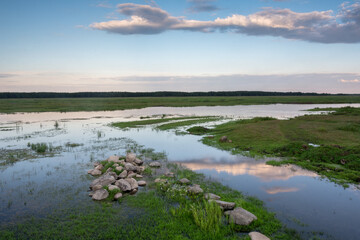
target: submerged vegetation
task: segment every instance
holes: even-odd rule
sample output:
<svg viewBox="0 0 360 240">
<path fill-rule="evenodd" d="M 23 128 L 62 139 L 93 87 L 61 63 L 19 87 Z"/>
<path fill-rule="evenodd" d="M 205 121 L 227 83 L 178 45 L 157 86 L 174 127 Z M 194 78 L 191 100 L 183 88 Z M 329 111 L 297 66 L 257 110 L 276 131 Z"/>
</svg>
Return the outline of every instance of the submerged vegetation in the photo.
<svg viewBox="0 0 360 240">
<path fill-rule="evenodd" d="M 326 109 L 335 111 L 329 114 L 313 115 L 309 115 L 298 117 L 288 120 L 278 120 L 270 118 L 256 118 L 248 120 L 244 120 L 234 121 L 219 125 L 216 128 L 205 131 L 212 137 L 204 137 L 202 141 L 206 144 L 237 153 L 242 153 L 246 151 L 253 155 L 260 155 L 284 157 L 284 161 L 270 161 L 269 164 L 278 165 L 291 163 L 296 164 L 310 170 L 314 171 L 339 183 L 360 183 L 360 113 L 359 108 L 346 107 L 338 109 Z M 189 132 L 196 134 L 201 134 L 202 129 L 188 129 Z M 223 136 L 227 136 L 230 141 L 218 141 Z"/>
<path fill-rule="evenodd" d="M 106 111 L 130 109 L 136 109 L 148 107 L 182 107 L 205 106 L 222 106 L 243 105 L 266 104 L 274 104 L 278 103 L 287 104 L 309 104 L 332 103 L 360 103 L 360 95 L 318 95 L 316 96 L 214 96 L 180 97 L 119 97 L 97 98 L 36 98 L 0 99 L 0 113 L 29 112 L 62 112 L 85 111 Z"/>
</svg>

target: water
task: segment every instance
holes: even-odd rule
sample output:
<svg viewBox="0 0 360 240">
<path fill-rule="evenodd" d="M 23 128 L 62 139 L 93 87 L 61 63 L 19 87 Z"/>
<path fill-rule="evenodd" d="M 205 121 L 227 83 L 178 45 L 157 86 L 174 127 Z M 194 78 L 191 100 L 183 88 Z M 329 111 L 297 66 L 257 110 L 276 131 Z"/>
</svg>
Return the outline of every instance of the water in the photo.
<svg viewBox="0 0 360 240">
<path fill-rule="evenodd" d="M 43 216 L 57 209 L 94 204 L 87 195 L 88 186 L 92 178 L 85 172 L 92 167 L 92 161 L 106 159 L 109 155 L 124 154 L 128 143 L 134 141 L 148 148 L 166 152 L 169 160 L 179 163 L 195 171 L 200 172 L 233 188 L 263 200 L 268 208 L 276 213 L 279 219 L 291 227 L 307 232 L 314 231 L 332 235 L 338 239 L 357 239 L 360 234 L 358 223 L 360 219 L 360 191 L 353 186 L 347 189 L 320 178 L 317 174 L 295 166 L 275 167 L 266 165 L 264 160 L 251 158 L 239 155 L 234 156 L 228 153 L 202 144 L 199 136 L 185 135 L 176 135 L 174 131 L 158 131 L 148 127 L 124 131 L 107 126 L 110 122 L 136 120 L 143 116 L 167 114 L 177 116 L 198 116 L 213 115 L 237 118 L 249 118 L 259 116 L 268 116 L 284 119 L 311 113 L 302 110 L 317 107 L 338 107 L 344 105 L 289 105 L 278 104 L 274 105 L 236 106 L 180 108 L 167 108 L 163 107 L 121 111 L 105 112 L 43 113 L 33 113 L 0 115 L 0 149 L 12 150 L 28 148 L 26 144 L 44 142 L 63 147 L 56 155 L 21 161 L 14 164 L 0 167 L 0 224 L 19 221 L 26 216 L 34 215 Z M 77 148 L 64 147 L 68 142 L 82 144 Z M 54 127 L 57 120 L 59 127 Z"/>
</svg>

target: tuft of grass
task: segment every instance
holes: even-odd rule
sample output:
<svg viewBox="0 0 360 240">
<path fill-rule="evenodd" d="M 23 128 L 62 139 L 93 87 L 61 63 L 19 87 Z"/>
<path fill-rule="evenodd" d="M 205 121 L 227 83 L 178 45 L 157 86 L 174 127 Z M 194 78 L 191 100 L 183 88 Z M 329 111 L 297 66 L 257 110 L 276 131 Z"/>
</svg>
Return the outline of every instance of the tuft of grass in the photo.
<svg viewBox="0 0 360 240">
<path fill-rule="evenodd" d="M 192 215 L 197 226 L 199 226 L 202 231 L 206 232 L 210 232 L 214 234 L 216 234 L 219 232 L 222 218 L 222 211 L 218 205 L 214 202 L 203 201 L 203 203 L 199 205 L 191 205 L 191 209 Z"/>
<path fill-rule="evenodd" d="M 52 150 L 51 147 L 47 146 L 49 145 L 45 143 L 38 143 L 34 144 L 28 144 L 28 145 L 32 150 L 37 152 L 38 153 L 44 153 L 48 150 L 50 151 Z"/>
<path fill-rule="evenodd" d="M 209 132 L 211 130 L 205 127 L 200 126 L 196 126 L 194 127 L 188 128 L 186 131 L 191 134 L 196 135 L 203 135 Z"/>
</svg>

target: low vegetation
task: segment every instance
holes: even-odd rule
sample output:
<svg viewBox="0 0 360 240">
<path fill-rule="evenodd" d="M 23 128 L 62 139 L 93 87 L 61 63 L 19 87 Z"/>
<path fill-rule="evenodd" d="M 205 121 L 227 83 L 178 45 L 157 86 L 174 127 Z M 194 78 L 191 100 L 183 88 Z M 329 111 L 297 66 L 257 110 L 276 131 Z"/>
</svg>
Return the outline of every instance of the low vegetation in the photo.
<svg viewBox="0 0 360 240">
<path fill-rule="evenodd" d="M 349 183 L 360 183 L 360 112 L 359 108 L 346 107 L 338 109 L 326 109 L 335 111 L 329 114 L 310 115 L 298 117 L 288 120 L 278 120 L 270 118 L 256 118 L 248 120 L 244 120 L 234 121 L 219 125 L 214 129 L 209 129 L 205 132 L 211 136 L 203 137 L 203 143 L 237 153 L 241 153 L 248 152 L 252 155 L 259 155 L 283 157 L 286 159 L 280 162 L 276 161 L 267 162 L 270 164 L 277 165 L 290 163 L 298 165 L 310 170 L 314 171 L 335 181 L 342 184 Z M 188 131 L 195 134 L 201 134 L 202 129 L 189 129 Z M 222 142 L 218 140 L 223 136 L 227 136 L 229 140 Z"/>
<path fill-rule="evenodd" d="M 222 106 L 243 105 L 266 104 L 274 104 L 278 103 L 287 104 L 305 104 L 336 103 L 360 103 L 360 95 L 321 95 L 319 96 L 212 96 L 190 97 L 139 97 L 135 98 L 131 97 L 86 98 L 17 98 L 0 99 L 0 113 L 29 112 L 62 112 L 85 111 L 106 111 L 130 109 L 136 109 L 148 107 L 182 107 L 205 106 Z"/>
</svg>

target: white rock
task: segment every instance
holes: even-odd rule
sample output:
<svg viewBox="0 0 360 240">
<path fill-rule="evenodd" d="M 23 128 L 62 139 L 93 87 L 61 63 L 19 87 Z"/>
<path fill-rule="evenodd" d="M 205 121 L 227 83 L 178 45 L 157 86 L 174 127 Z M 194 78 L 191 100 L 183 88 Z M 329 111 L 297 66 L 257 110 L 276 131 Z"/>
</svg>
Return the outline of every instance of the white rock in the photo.
<svg viewBox="0 0 360 240">
<path fill-rule="evenodd" d="M 133 163 L 134 162 L 136 158 L 136 154 L 132 153 L 127 153 L 126 158 L 126 162 Z"/>
<path fill-rule="evenodd" d="M 122 166 L 117 166 L 115 169 L 120 172 L 124 169 L 123 168 Z"/>
<path fill-rule="evenodd" d="M 152 162 L 148 165 L 151 167 L 161 167 L 161 164 L 159 162 L 155 161 L 156 162 Z"/>
<path fill-rule="evenodd" d="M 255 220 L 257 220 L 257 218 L 255 215 L 240 207 L 238 207 L 233 210 L 225 212 L 225 215 L 229 215 L 230 221 L 233 222 L 238 225 L 248 225 L 254 221 Z"/>
<path fill-rule="evenodd" d="M 94 191 L 98 190 L 103 188 L 103 186 L 99 184 L 92 187 L 93 192 Z"/>
<path fill-rule="evenodd" d="M 119 165 L 120 164 L 116 163 L 112 165 L 115 167 L 119 167 Z"/>
<path fill-rule="evenodd" d="M 127 178 L 132 178 L 136 176 L 137 174 L 133 172 L 129 172 L 127 176 Z"/>
<path fill-rule="evenodd" d="M 101 170 L 100 171 L 105 167 L 101 164 L 100 164 L 94 168 L 97 170 Z"/>
<path fill-rule="evenodd" d="M 102 174 L 102 172 L 100 170 L 94 169 L 88 173 L 93 176 L 98 176 Z"/>
<path fill-rule="evenodd" d="M 124 165 L 125 170 L 130 171 L 136 172 L 137 171 L 137 167 L 135 166 L 131 163 L 125 163 L 125 167 Z"/>
<path fill-rule="evenodd" d="M 110 156 L 107 160 L 108 162 L 112 162 L 119 163 L 120 162 L 119 157 L 120 156 L 118 156 L 112 155 L 114 156 Z"/>
<path fill-rule="evenodd" d="M 109 195 L 108 191 L 104 189 L 100 189 L 96 191 L 95 191 L 92 197 L 93 200 L 98 200 L 98 201 L 106 199 Z"/>
<path fill-rule="evenodd" d="M 206 199 L 211 200 L 209 199 L 215 200 L 219 200 L 221 197 L 215 194 L 211 193 L 206 193 L 205 196 Z"/>
<path fill-rule="evenodd" d="M 127 191 L 131 191 L 131 189 L 132 189 L 130 184 L 128 184 L 130 183 L 124 180 L 125 179 L 121 179 L 117 181 L 116 180 L 115 185 L 118 186 L 121 190 L 122 191 L 126 192 Z"/>
<path fill-rule="evenodd" d="M 145 183 L 147 182 L 142 180 L 137 182 L 139 186 L 146 186 L 147 183 Z"/>
<path fill-rule="evenodd" d="M 194 184 L 194 185 L 189 187 L 188 190 L 189 193 L 195 194 L 199 194 L 203 192 L 203 189 L 200 188 L 200 185 Z"/>
<path fill-rule="evenodd" d="M 109 191 L 117 190 L 121 190 L 120 189 L 118 186 L 114 185 L 109 185 L 108 187 Z"/>
<path fill-rule="evenodd" d="M 125 181 L 126 181 L 130 184 L 131 188 L 131 190 L 136 189 L 138 188 L 138 184 L 136 180 L 133 178 L 126 178 Z"/>
<path fill-rule="evenodd" d="M 143 176 L 139 174 L 135 174 L 137 175 L 134 177 L 139 178 L 143 178 Z"/>
<path fill-rule="evenodd" d="M 95 186 L 96 185 L 106 186 L 110 184 L 115 182 L 116 181 L 114 177 L 115 176 L 112 176 L 108 174 L 105 174 L 96 179 L 91 183 L 91 188 Z"/>
<path fill-rule="evenodd" d="M 125 170 L 119 174 L 119 178 L 126 178 L 128 174 L 127 170 Z"/>
<path fill-rule="evenodd" d="M 143 164 L 143 161 L 137 158 L 134 160 L 134 163 L 139 166 Z"/>
<path fill-rule="evenodd" d="M 269 240 L 271 239 L 266 236 L 258 232 L 250 232 L 249 235 L 251 239 L 252 240 Z"/>
<path fill-rule="evenodd" d="M 212 201 L 216 203 L 224 210 L 230 210 L 234 209 L 235 205 L 236 204 L 232 202 L 228 202 L 217 200 L 209 200 L 209 202 L 213 202 Z"/>
<path fill-rule="evenodd" d="M 122 197 L 122 193 L 117 193 L 116 195 L 115 193 L 114 199 L 117 200 Z"/>
</svg>

